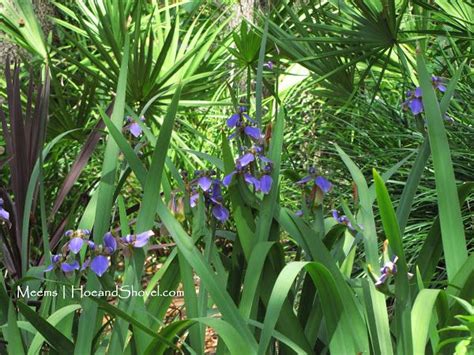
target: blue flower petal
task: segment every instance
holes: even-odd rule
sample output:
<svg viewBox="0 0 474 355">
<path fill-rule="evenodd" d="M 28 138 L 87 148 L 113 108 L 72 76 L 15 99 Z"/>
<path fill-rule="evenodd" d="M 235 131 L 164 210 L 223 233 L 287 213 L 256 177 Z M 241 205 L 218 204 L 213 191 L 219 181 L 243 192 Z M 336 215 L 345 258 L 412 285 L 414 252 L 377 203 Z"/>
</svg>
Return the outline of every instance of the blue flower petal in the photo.
<svg viewBox="0 0 474 355">
<path fill-rule="evenodd" d="M 51 264 L 42 271 L 44 272 L 48 272 L 53 270 L 55 265 L 53 264 Z"/>
<path fill-rule="evenodd" d="M 9 212 L 2 208 L 0 208 L 0 219 L 5 221 L 9 222 L 9 216 L 10 216 Z"/>
<path fill-rule="evenodd" d="M 199 199 L 199 193 L 195 193 L 190 196 L 190 204 L 191 208 L 193 208 L 198 205 L 197 204 Z"/>
<path fill-rule="evenodd" d="M 129 125 L 128 130 L 135 138 L 137 138 L 142 134 L 142 130 L 138 123 L 134 122 Z"/>
<path fill-rule="evenodd" d="M 112 254 L 117 248 L 117 242 L 115 238 L 109 231 L 108 233 L 106 233 L 103 240 L 106 252 L 109 254 Z"/>
<path fill-rule="evenodd" d="M 324 192 L 322 193 L 327 193 L 331 190 L 332 186 L 332 185 L 328 180 L 321 176 L 318 176 L 315 180 L 315 184 Z"/>
<path fill-rule="evenodd" d="M 255 158 L 253 154 L 251 153 L 247 153 L 237 159 L 237 163 L 239 167 L 244 167 L 246 166 L 255 160 Z"/>
<path fill-rule="evenodd" d="M 269 175 L 263 175 L 260 180 L 260 189 L 263 194 L 267 194 L 271 191 L 272 183 L 272 177 Z"/>
<path fill-rule="evenodd" d="M 66 273 L 68 272 L 72 272 L 79 269 L 79 263 L 76 261 L 75 261 L 70 264 L 65 262 L 61 264 L 61 270 Z"/>
<path fill-rule="evenodd" d="M 198 184 L 202 190 L 206 192 L 207 191 L 210 189 L 212 182 L 211 178 L 210 178 L 207 176 L 201 176 L 197 181 Z"/>
<path fill-rule="evenodd" d="M 260 181 L 255 177 L 248 173 L 244 174 L 244 179 L 247 183 L 253 185 L 257 191 L 258 190 L 260 189 Z"/>
<path fill-rule="evenodd" d="M 260 129 L 256 127 L 248 126 L 246 128 L 245 126 L 244 132 L 247 136 L 254 140 L 258 141 L 262 139 L 262 133 Z"/>
<path fill-rule="evenodd" d="M 313 178 L 313 176 L 309 175 L 300 180 L 295 183 L 299 184 L 305 184 L 312 180 Z"/>
<path fill-rule="evenodd" d="M 236 127 L 237 124 L 240 119 L 240 115 L 237 113 L 235 113 L 228 119 L 226 123 L 229 128 L 233 128 Z"/>
<path fill-rule="evenodd" d="M 84 242 L 82 238 L 78 237 L 71 239 L 68 246 L 69 250 L 73 253 L 76 254 L 80 251 L 82 247 Z"/>
<path fill-rule="evenodd" d="M 229 186 L 232 180 L 232 178 L 236 173 L 236 171 L 231 172 L 229 175 L 228 175 L 223 178 L 223 185 L 227 187 Z"/>
<path fill-rule="evenodd" d="M 141 233 L 136 236 L 136 240 L 134 241 L 133 246 L 136 248 L 140 248 L 144 246 L 148 243 L 149 238 L 154 235 L 154 232 L 150 230 Z"/>
<path fill-rule="evenodd" d="M 377 280 L 375 283 L 375 286 L 380 286 L 385 283 L 388 277 L 388 274 L 382 274 Z"/>
<path fill-rule="evenodd" d="M 214 217 L 221 222 L 225 222 L 228 219 L 229 215 L 229 211 L 223 206 L 219 204 L 218 204 L 213 207 L 212 212 Z"/>
<path fill-rule="evenodd" d="M 410 101 L 409 105 L 411 112 L 415 115 L 420 114 L 424 109 L 422 101 L 420 98 L 415 98 Z"/>
<path fill-rule="evenodd" d="M 90 268 L 97 276 L 101 277 L 107 270 L 109 266 L 109 261 L 107 257 L 102 255 L 98 255 L 92 260 L 90 264 Z"/>
</svg>

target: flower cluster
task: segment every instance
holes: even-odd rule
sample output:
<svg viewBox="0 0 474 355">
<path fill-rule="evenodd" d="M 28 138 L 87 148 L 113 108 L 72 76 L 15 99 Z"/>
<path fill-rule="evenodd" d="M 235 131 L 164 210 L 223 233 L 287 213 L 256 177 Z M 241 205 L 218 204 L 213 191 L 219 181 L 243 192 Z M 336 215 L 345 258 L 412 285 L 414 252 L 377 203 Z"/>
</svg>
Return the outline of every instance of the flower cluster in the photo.
<svg viewBox="0 0 474 355">
<path fill-rule="evenodd" d="M 228 175 L 224 177 L 223 182 L 224 186 L 228 187 L 231 183 L 234 175 L 240 175 L 248 185 L 253 187 L 256 192 L 260 192 L 267 195 L 271 190 L 273 180 L 271 175 L 273 168 L 273 161 L 264 155 L 265 137 L 260 128 L 256 127 L 256 122 L 251 119 L 246 112 L 245 108 L 241 107 L 238 113 L 233 114 L 227 121 L 227 126 L 236 130 L 228 137 L 231 139 L 237 137 L 242 139 L 244 143 L 250 142 L 250 147 L 241 147 L 241 155 L 235 161 L 235 169 Z"/>
<path fill-rule="evenodd" d="M 10 215 L 8 211 L 5 210 L 3 206 L 4 206 L 4 202 L 2 198 L 0 198 L 0 223 L 3 223 L 10 224 L 10 218 L 9 220 Z"/>
<path fill-rule="evenodd" d="M 97 276 L 101 277 L 108 269 L 110 263 L 109 258 L 117 251 L 120 245 L 124 255 L 130 255 L 132 248 L 140 248 L 146 245 L 150 237 L 154 235 L 153 231 L 148 231 L 135 235 L 129 235 L 119 238 L 114 237 L 110 231 L 104 235 L 103 244 L 97 244 L 87 238 L 91 235 L 89 230 L 78 229 L 80 230 L 69 230 L 65 232 L 65 237 L 70 238 L 62 249 L 62 254 L 56 254 L 51 256 L 51 264 L 43 271 L 48 272 L 54 269 L 58 269 L 66 273 L 71 273 L 77 270 L 85 271 L 89 267 Z M 84 262 L 80 265 L 76 255 L 80 252 L 84 245 L 88 245 L 87 256 Z"/>
<path fill-rule="evenodd" d="M 420 87 L 417 87 L 414 91 L 410 90 L 406 92 L 407 99 L 402 105 L 405 110 L 409 110 L 415 115 L 422 113 L 424 109 L 422 98 L 422 91 Z M 437 76 L 432 76 L 432 83 L 434 88 L 441 92 L 446 92 L 446 87 L 443 83 L 441 78 Z"/>
<path fill-rule="evenodd" d="M 196 178 L 191 182 L 190 205 L 193 209 L 197 205 L 200 197 L 200 190 L 202 191 L 204 198 L 205 205 L 210 208 L 214 217 L 221 222 L 225 222 L 229 216 L 229 212 L 224 204 L 221 188 L 222 183 L 219 179 L 215 177 L 215 171 L 205 171 L 199 170 L 195 172 Z"/>
</svg>

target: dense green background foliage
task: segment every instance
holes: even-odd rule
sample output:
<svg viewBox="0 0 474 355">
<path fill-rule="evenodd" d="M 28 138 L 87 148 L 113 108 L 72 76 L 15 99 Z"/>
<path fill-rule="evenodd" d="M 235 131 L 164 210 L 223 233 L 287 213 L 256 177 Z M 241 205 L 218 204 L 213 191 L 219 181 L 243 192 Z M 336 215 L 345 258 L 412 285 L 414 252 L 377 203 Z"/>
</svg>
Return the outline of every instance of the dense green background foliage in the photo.
<svg viewBox="0 0 474 355">
<path fill-rule="evenodd" d="M 29 1 L 1 1 L 0 29 L 20 50 L 22 61 L 5 65 L 5 75 L 0 78 L 2 133 L 0 137 L 0 195 L 13 223 L 1 222 L 0 349 L 11 354 L 50 352 L 151 354 L 171 352 L 265 353 L 374 354 L 468 353 L 473 350 L 474 228 L 472 209 L 474 178 L 472 77 L 474 6 L 463 0 L 279 1 L 257 5 L 245 18 L 234 4 L 193 1 L 184 3 L 120 0 L 85 0 L 74 2 L 53 2 L 52 31 L 45 34 Z M 213 203 L 202 193 L 196 208 L 189 204 L 195 170 L 213 171 L 219 180 L 234 170 L 240 146 L 252 142 L 246 137 L 230 140 L 226 122 L 242 105 L 265 135 L 261 143 L 265 155 L 272 160 L 272 189 L 267 195 L 258 192 L 237 175 L 228 188 L 223 187 L 223 201 L 231 216 L 223 224 L 212 216 Z M 70 229 L 89 229 L 97 245 L 109 230 L 117 237 L 154 230 L 148 246 L 125 255 L 113 254 L 108 272 L 99 277 L 89 269 L 66 274 L 59 270 L 43 273 L 52 254 L 65 254 L 69 244 L 63 233 Z M 17 297 L 17 287 L 56 292 L 72 285 L 94 290 L 112 290 L 115 286 L 185 291 L 181 317 L 168 315 L 172 296 L 113 299 L 105 297 Z M 318 185 L 305 188 L 297 183 L 312 165 L 334 185 L 326 195 Z M 404 104 L 414 87 L 422 87 L 424 112 L 415 115 Z M 217 348 L 207 349 L 207 327 L 219 335 Z M 432 75 L 440 77 L 447 90 L 442 91 L 433 86 Z M 136 138 L 128 129 L 131 123 L 139 125 L 143 133 Z M 348 219 L 336 221 L 330 212 L 335 208 Z M 89 252 L 84 249 L 75 257 L 83 265 Z M 377 283 L 384 274 L 390 275 L 385 282 Z"/>
</svg>

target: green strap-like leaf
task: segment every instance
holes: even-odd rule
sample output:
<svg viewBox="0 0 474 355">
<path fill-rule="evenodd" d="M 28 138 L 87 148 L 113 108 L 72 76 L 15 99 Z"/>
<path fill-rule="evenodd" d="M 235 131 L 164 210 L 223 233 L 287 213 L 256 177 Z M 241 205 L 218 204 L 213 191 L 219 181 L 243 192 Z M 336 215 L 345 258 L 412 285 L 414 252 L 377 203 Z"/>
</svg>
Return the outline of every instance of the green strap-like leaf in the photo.
<svg viewBox="0 0 474 355">
<path fill-rule="evenodd" d="M 104 234 L 110 227 L 111 213 L 115 188 L 115 177 L 119 152 L 119 148 L 114 139 L 110 138 L 107 142 L 104 157 L 101 176 L 101 181 L 97 192 L 96 207 L 94 218 L 94 241 L 101 242 Z M 75 354 L 80 355 L 90 352 L 94 335 L 97 312 L 97 306 L 88 299 L 83 299 L 83 311 L 79 320 L 78 341 L 75 350 Z M 125 42 L 123 60 L 121 64 L 120 73 L 117 88 L 117 92 L 111 121 L 118 130 L 122 127 L 124 115 L 128 66 L 129 50 L 128 37 Z M 86 289 L 95 289 L 100 288 L 100 284 L 94 274 L 90 270 Z"/>
<path fill-rule="evenodd" d="M 286 113 L 282 107 L 276 116 L 276 121 L 273 128 L 271 141 L 269 149 L 269 159 L 271 159 L 273 163 L 272 179 L 273 181 L 270 193 L 264 196 L 260 209 L 256 232 L 256 236 L 259 242 L 263 242 L 268 240 L 272 221 L 279 193 L 279 183 L 281 163 L 281 158 L 283 143 L 283 133 Z"/>
<path fill-rule="evenodd" d="M 364 239 L 364 247 L 367 262 L 372 266 L 378 265 L 378 242 L 372 206 L 371 194 L 364 176 L 360 170 L 348 155 L 337 145 L 335 145 L 336 149 L 350 172 L 353 179 L 356 184 L 360 200 L 360 210 L 358 214 L 357 222 L 363 226 L 364 232 L 363 231 Z"/>
<path fill-rule="evenodd" d="M 436 188 L 437 192 L 441 230 L 448 280 L 452 280 L 453 278 L 467 258 L 467 250 L 463 224 L 458 196 L 456 189 L 456 183 L 450 151 L 449 145 L 440 108 L 432 83 L 431 76 L 428 72 L 422 55 L 420 52 L 417 56 L 417 66 L 423 97 L 423 103 L 425 111 L 435 174 Z"/>
<path fill-rule="evenodd" d="M 45 339 L 56 351 L 64 353 L 74 353 L 74 344 L 65 336 L 51 324 L 40 316 L 28 306 L 24 303 L 18 300 L 17 305 L 19 310 L 24 317 L 42 334 Z"/>
<path fill-rule="evenodd" d="M 53 327 L 57 327 L 60 322 L 66 317 L 70 315 L 77 310 L 81 308 L 81 306 L 77 304 L 72 304 L 74 305 L 69 305 L 61 308 L 52 314 L 48 317 L 47 322 L 51 324 Z M 39 354 L 43 343 L 45 339 L 41 332 L 35 334 L 35 336 L 32 341 L 28 349 L 28 355 Z"/>
</svg>

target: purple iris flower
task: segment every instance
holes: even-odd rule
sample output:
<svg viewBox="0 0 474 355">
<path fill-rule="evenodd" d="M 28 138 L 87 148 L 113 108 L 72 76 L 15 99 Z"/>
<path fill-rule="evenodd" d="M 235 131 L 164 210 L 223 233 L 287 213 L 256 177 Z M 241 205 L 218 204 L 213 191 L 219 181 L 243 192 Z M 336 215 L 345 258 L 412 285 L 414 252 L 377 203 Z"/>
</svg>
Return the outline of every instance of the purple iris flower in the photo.
<svg viewBox="0 0 474 355">
<path fill-rule="evenodd" d="M 296 216 L 301 217 L 305 214 L 304 213 L 303 210 L 297 210 L 295 213 Z"/>
<path fill-rule="evenodd" d="M 10 223 L 9 216 L 10 218 L 10 215 L 8 211 L 7 211 L 3 208 L 4 202 L 2 198 L 0 198 L 0 221 L 4 221 L 5 222 Z"/>
<path fill-rule="evenodd" d="M 263 67 L 269 70 L 272 70 L 274 66 L 274 65 L 272 61 L 267 61 L 267 62 L 263 64 Z"/>
<path fill-rule="evenodd" d="M 65 236 L 71 238 L 69 242 L 68 243 L 68 250 L 75 254 L 77 254 L 81 249 L 84 244 L 84 238 L 88 237 L 90 235 L 90 231 L 86 229 L 81 229 L 75 231 L 69 230 L 65 232 Z"/>
<path fill-rule="evenodd" d="M 270 192 L 272 184 L 272 179 L 270 175 L 272 170 L 272 166 L 273 162 L 262 154 L 263 148 L 259 145 L 255 145 L 246 153 L 236 159 L 235 170 L 223 178 L 222 184 L 227 187 L 231 184 L 234 174 L 242 174 L 245 182 L 254 187 L 256 191 L 260 191 L 265 194 Z M 257 157 L 261 162 L 260 167 L 264 170 L 257 175 L 261 174 L 260 178 L 255 176 L 252 169 L 250 169 L 250 164 L 256 161 Z"/>
<path fill-rule="evenodd" d="M 314 183 L 322 192 L 326 194 L 330 191 L 332 187 L 332 183 L 328 180 L 325 178 L 321 176 L 316 176 L 317 172 L 316 168 L 312 167 L 311 166 L 308 170 L 308 175 L 306 176 L 302 179 L 296 182 L 297 184 L 302 185 L 306 185 L 309 181 L 314 181 Z"/>
<path fill-rule="evenodd" d="M 316 178 L 317 169 L 316 168 L 311 166 L 308 170 L 308 175 L 295 183 L 300 184 L 305 184 L 311 181 Z"/>
<path fill-rule="evenodd" d="M 104 252 L 109 255 L 113 254 L 117 249 L 117 242 L 114 236 L 109 232 L 105 234 L 103 241 L 104 248 Z"/>
<path fill-rule="evenodd" d="M 84 242 L 82 238 L 80 237 L 76 237 L 70 240 L 68 249 L 73 253 L 76 254 L 80 251 L 82 247 Z"/>
<path fill-rule="evenodd" d="M 235 113 L 229 118 L 228 119 L 226 123 L 229 128 L 233 128 L 237 126 L 240 121 L 240 115 L 239 113 Z"/>
<path fill-rule="evenodd" d="M 122 243 L 128 246 L 134 247 L 136 248 L 140 248 L 144 246 L 148 243 L 149 238 L 154 235 L 154 232 L 150 230 L 134 235 L 128 235 L 124 237 L 121 238 Z"/>
<path fill-rule="evenodd" d="M 396 263 L 399 257 L 395 256 L 390 261 L 386 262 L 382 268 L 380 270 L 381 275 L 380 276 L 375 282 L 375 286 L 380 286 L 386 282 L 388 280 L 389 276 L 395 275 L 397 271 L 397 268 Z"/>
<path fill-rule="evenodd" d="M 440 77 L 436 76 L 432 76 L 432 82 L 433 86 L 441 92 L 445 93 L 447 89 L 446 87 L 443 83 Z"/>
<path fill-rule="evenodd" d="M 344 215 L 340 216 L 337 210 L 332 210 L 332 213 L 333 217 L 338 223 L 346 225 L 349 229 L 354 230 L 354 229 L 350 221 L 347 216 Z"/>
<path fill-rule="evenodd" d="M 51 263 L 44 271 L 44 272 L 48 272 L 53 270 L 55 268 L 60 268 L 63 272 L 68 273 L 72 272 L 79 269 L 79 263 L 75 260 L 68 262 L 65 261 L 61 255 L 57 254 L 58 255 L 52 255 L 51 258 Z"/>
<path fill-rule="evenodd" d="M 245 133 L 248 137 L 255 141 L 261 141 L 264 137 L 261 132 L 259 128 L 255 127 L 256 122 L 250 118 L 245 107 L 240 107 L 238 112 L 232 115 L 227 119 L 226 124 L 229 128 L 235 128 L 235 132 L 230 135 L 227 139 L 232 139 L 241 134 L 241 133 Z"/>
<path fill-rule="evenodd" d="M 54 267 L 60 263 L 61 259 L 61 255 L 57 254 L 59 255 L 52 255 L 51 258 L 51 263 L 44 271 L 44 272 L 48 272 L 54 269 Z"/>
<path fill-rule="evenodd" d="M 418 87 L 413 91 L 410 90 L 406 92 L 407 100 L 403 103 L 403 107 L 406 109 L 410 109 L 411 112 L 415 115 L 419 114 L 423 112 L 424 108 L 422 100 L 422 91 L 420 87 Z"/>
<path fill-rule="evenodd" d="M 235 166 L 237 168 L 229 174 L 223 178 L 223 185 L 227 187 L 229 186 L 231 182 L 233 177 L 235 174 L 243 172 L 245 167 L 247 166 L 254 161 L 255 161 L 255 156 L 253 152 L 248 152 L 241 156 L 241 157 L 237 158 Z M 248 180 L 245 180 L 250 183 L 252 183 Z"/>
<path fill-rule="evenodd" d="M 109 261 L 108 256 L 112 255 L 116 251 L 118 246 L 116 238 L 108 231 L 104 236 L 102 245 L 96 246 L 93 242 L 89 242 L 90 249 L 93 250 L 93 255 L 84 262 L 81 268 L 81 271 L 86 269 L 89 267 L 97 276 L 101 277 L 107 270 L 109 266 Z"/>
<path fill-rule="evenodd" d="M 127 130 L 136 138 L 137 138 L 142 134 L 142 130 L 139 124 L 129 116 L 127 118 L 127 122 L 130 123 L 126 126 L 126 130 Z M 143 116 L 139 118 L 143 123 L 145 120 L 145 118 Z"/>
<path fill-rule="evenodd" d="M 215 178 L 211 180 L 211 185 L 209 189 L 203 190 L 204 194 L 204 199 L 206 206 L 211 208 L 212 213 L 215 218 L 221 222 L 225 222 L 229 216 L 229 212 L 223 204 L 223 199 L 221 189 L 221 181 Z M 190 204 L 193 209 L 197 205 L 199 198 L 199 194 L 195 189 L 191 194 L 190 200 Z"/>
<path fill-rule="evenodd" d="M 212 178 L 211 176 L 215 175 L 215 171 L 213 170 L 209 171 L 197 170 L 195 171 L 196 179 L 191 182 L 193 184 L 197 184 L 204 192 L 208 191 L 211 187 L 212 182 Z"/>
<path fill-rule="evenodd" d="M 250 123 L 255 125 L 255 121 L 250 118 L 247 113 L 246 114 L 247 110 L 245 107 L 241 106 L 238 113 L 236 113 L 232 114 L 230 118 L 228 118 L 226 123 L 229 128 L 241 127 L 244 122 L 244 119 Z"/>
<path fill-rule="evenodd" d="M 424 108 L 422 98 L 422 91 L 420 87 L 418 87 L 413 91 L 410 90 L 406 92 L 407 99 L 402 105 L 405 109 L 409 109 L 415 116 L 423 112 Z M 432 76 L 432 83 L 434 88 L 444 93 L 447 89 L 440 77 L 436 76 Z"/>
<path fill-rule="evenodd" d="M 212 190 L 209 199 L 210 203 L 212 206 L 212 213 L 215 218 L 221 222 L 225 222 L 229 216 L 229 212 L 223 204 L 223 198 L 221 188 L 221 182 L 217 179 L 213 179 Z"/>
</svg>

